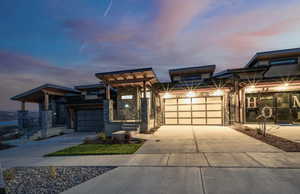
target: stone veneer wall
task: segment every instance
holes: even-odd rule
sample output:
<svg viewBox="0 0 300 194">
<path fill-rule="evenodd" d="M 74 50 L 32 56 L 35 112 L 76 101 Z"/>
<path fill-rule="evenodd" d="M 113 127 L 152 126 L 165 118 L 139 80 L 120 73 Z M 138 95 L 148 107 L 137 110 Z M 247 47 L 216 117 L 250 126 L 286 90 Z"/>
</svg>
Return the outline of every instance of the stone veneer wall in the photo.
<svg viewBox="0 0 300 194">
<path fill-rule="evenodd" d="M 140 92 L 138 88 L 136 87 L 127 87 L 125 88 L 118 88 L 117 103 L 117 116 L 116 120 L 137 120 L 139 119 L 140 107 L 139 98 L 140 100 Z M 134 97 L 131 99 L 121 99 L 122 96 L 126 96 L 124 95 L 131 95 Z M 130 107 L 125 107 L 125 105 L 127 105 Z"/>
<path fill-rule="evenodd" d="M 41 131 L 42 137 L 47 137 L 47 130 L 53 126 L 52 111 L 48 110 L 46 111 L 41 111 L 41 117 L 42 115 L 41 122 Z"/>
<path fill-rule="evenodd" d="M 145 98 L 141 98 L 141 127 L 140 131 L 143 132 L 149 132 L 147 131 L 151 128 L 149 128 L 150 116 L 150 106 L 149 99 Z"/>
<path fill-rule="evenodd" d="M 112 136 L 112 133 L 121 129 L 122 122 L 114 122 L 113 119 L 112 114 L 113 116 L 113 101 L 111 100 L 104 100 L 103 103 L 103 113 L 104 127 L 104 131 L 107 136 Z"/>
</svg>

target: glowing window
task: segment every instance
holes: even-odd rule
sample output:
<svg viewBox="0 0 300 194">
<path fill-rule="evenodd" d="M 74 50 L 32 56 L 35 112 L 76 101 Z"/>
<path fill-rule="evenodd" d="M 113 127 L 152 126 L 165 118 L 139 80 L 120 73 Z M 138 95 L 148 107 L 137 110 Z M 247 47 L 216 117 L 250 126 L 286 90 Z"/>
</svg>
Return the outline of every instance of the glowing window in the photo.
<svg viewBox="0 0 300 194">
<path fill-rule="evenodd" d="M 122 98 L 121 99 L 125 100 L 126 99 L 133 99 L 133 95 L 124 95 L 120 97 Z"/>
</svg>

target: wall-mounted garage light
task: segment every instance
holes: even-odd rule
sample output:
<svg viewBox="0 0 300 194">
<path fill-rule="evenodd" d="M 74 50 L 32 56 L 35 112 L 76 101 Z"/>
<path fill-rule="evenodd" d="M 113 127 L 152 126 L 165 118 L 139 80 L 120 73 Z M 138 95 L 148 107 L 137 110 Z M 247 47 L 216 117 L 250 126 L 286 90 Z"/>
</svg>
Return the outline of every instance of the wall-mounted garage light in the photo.
<svg viewBox="0 0 300 194">
<path fill-rule="evenodd" d="M 250 93 L 255 91 L 256 90 L 256 86 L 253 84 L 249 86 L 245 88 L 247 89 L 245 89 L 246 93 Z"/>
<path fill-rule="evenodd" d="M 195 97 L 196 96 L 195 92 L 191 91 L 190 91 L 185 95 L 188 97 Z"/>
<path fill-rule="evenodd" d="M 289 83 L 286 82 L 281 85 L 277 87 L 276 86 L 276 90 L 281 91 L 287 90 L 289 86 Z"/>
<path fill-rule="evenodd" d="M 163 96 L 163 98 L 171 98 L 173 96 L 169 93 L 165 93 Z"/>
<path fill-rule="evenodd" d="M 220 89 L 216 89 L 218 90 L 214 91 L 212 95 L 215 96 L 223 96 L 224 95 L 224 91 Z"/>
</svg>

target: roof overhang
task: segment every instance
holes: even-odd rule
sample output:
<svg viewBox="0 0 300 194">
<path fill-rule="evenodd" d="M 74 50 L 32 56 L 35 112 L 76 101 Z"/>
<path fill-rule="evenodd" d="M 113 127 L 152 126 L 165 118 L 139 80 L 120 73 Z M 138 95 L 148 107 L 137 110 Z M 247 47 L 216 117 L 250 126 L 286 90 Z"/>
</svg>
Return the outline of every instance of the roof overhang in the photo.
<svg viewBox="0 0 300 194">
<path fill-rule="evenodd" d="M 81 93 L 77 90 L 70 88 L 62 86 L 60 86 L 52 84 L 45 84 L 43 85 L 25 92 L 17 95 L 11 98 L 11 100 L 21 101 L 25 102 L 29 102 L 38 103 L 42 101 L 45 93 L 52 95 L 59 96 L 64 96 L 67 94 L 77 94 Z"/>
<path fill-rule="evenodd" d="M 246 67 L 252 67 L 254 63 L 260 60 L 266 60 L 271 59 L 282 58 L 298 56 L 300 55 L 300 48 L 292 48 L 294 49 L 277 50 L 273 51 L 261 52 L 256 53 L 250 60 L 247 64 Z"/>
<path fill-rule="evenodd" d="M 105 83 L 113 87 L 117 87 L 136 86 L 143 86 L 144 82 L 147 85 L 151 85 L 158 82 L 158 81 L 154 72 L 152 68 L 141 68 L 143 69 L 138 69 L 119 71 L 110 72 L 98 73 L 94 75 Z"/>
<path fill-rule="evenodd" d="M 169 72 L 170 76 L 179 75 L 189 74 L 204 73 L 214 73 L 215 69 L 216 69 L 216 65 L 208 65 L 204 66 L 191 67 L 183 68 L 173 69 L 169 70 Z"/>
</svg>

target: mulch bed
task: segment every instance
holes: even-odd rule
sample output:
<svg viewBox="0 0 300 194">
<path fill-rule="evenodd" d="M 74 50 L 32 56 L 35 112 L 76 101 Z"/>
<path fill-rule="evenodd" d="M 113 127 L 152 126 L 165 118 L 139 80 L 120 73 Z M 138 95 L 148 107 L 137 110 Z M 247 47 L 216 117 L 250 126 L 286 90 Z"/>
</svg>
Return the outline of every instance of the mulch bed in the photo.
<svg viewBox="0 0 300 194">
<path fill-rule="evenodd" d="M 290 140 L 280 137 L 267 133 L 266 136 L 264 136 L 260 134 L 258 134 L 256 130 L 246 126 L 238 125 L 233 126 L 235 127 L 231 127 L 234 129 L 249 136 L 259 140 L 263 142 L 278 148 L 284 151 L 289 152 L 300 152 L 300 143 L 294 142 Z"/>
<path fill-rule="evenodd" d="M 113 169 L 115 167 L 90 167 L 85 167 L 24 167 L 12 168 L 4 171 L 4 178 L 6 183 L 8 194 L 57 194 L 77 185 L 89 180 L 106 172 Z"/>
</svg>

